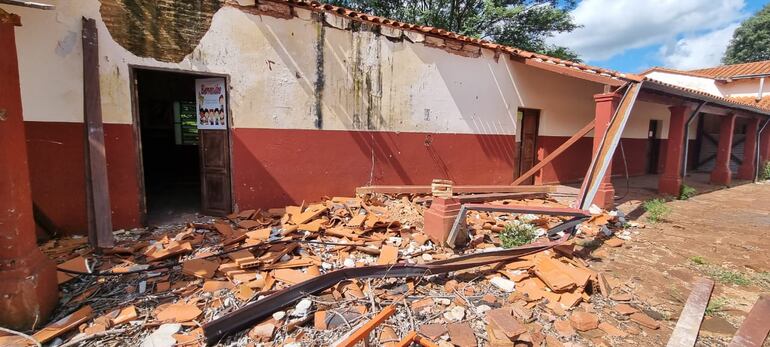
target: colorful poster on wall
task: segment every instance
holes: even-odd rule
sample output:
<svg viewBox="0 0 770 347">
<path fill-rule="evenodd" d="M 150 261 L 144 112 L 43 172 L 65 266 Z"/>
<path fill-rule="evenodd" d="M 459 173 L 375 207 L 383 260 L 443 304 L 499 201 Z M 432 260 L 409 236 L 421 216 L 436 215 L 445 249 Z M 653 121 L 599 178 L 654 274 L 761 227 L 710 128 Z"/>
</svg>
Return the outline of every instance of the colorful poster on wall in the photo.
<svg viewBox="0 0 770 347">
<path fill-rule="evenodd" d="M 227 122 L 226 83 L 225 78 L 209 78 L 205 79 L 197 79 L 195 85 L 196 91 L 197 129 L 219 129 L 223 130 L 227 129 Z"/>
</svg>

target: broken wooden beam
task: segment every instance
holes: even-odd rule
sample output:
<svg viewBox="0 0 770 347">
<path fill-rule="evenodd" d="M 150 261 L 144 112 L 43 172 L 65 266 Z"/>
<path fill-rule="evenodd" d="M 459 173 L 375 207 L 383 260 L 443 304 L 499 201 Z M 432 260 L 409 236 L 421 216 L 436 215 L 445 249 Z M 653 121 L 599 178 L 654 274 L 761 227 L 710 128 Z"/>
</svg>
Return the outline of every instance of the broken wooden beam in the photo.
<svg viewBox="0 0 770 347">
<path fill-rule="evenodd" d="M 667 344 L 667 347 L 690 347 L 694 346 L 697 340 L 703 318 L 714 287 L 714 281 L 706 278 L 698 278 L 694 281 L 691 293 L 678 320 L 675 328 Z"/>
<path fill-rule="evenodd" d="M 95 250 L 114 247 L 114 237 L 112 227 L 110 198 L 108 184 L 108 178 L 100 93 L 98 35 L 95 20 L 83 17 L 82 23 L 83 67 L 85 141 L 85 176 L 89 242 Z"/>
<path fill-rule="evenodd" d="M 515 186 L 522 183 L 560 155 L 581 138 L 594 129 L 595 123 L 594 119 L 585 126 L 547 156 L 526 172 L 518 177 L 511 185 Z"/>
<path fill-rule="evenodd" d="M 558 186 L 552 185 L 522 185 L 518 186 L 502 185 L 456 185 L 452 187 L 453 193 L 463 193 L 467 194 L 478 193 L 549 193 L 556 192 Z M 377 193 L 386 194 L 431 194 L 433 188 L 429 185 L 405 185 L 401 186 L 391 185 L 378 185 L 376 186 L 366 186 L 356 188 L 356 194 L 361 195 Z"/>
<path fill-rule="evenodd" d="M 768 317 L 770 317 L 770 294 L 761 294 L 761 295 L 743 322 L 734 336 L 728 347 L 759 347 L 763 346 L 764 342 L 767 338 L 770 331 L 770 324 L 768 324 Z"/>
</svg>

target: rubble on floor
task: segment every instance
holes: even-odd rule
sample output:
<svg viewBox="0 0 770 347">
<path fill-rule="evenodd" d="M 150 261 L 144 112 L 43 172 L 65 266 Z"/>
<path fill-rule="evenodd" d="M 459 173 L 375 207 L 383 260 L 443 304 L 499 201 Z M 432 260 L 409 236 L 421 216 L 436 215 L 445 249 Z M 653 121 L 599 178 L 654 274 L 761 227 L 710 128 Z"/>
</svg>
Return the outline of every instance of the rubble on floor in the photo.
<svg viewBox="0 0 770 347">
<path fill-rule="evenodd" d="M 336 269 L 405 263 L 423 264 L 474 253 L 500 249 L 502 235 L 522 228 L 533 234 L 524 242 L 542 242 L 546 230 L 568 219 L 550 216 L 470 211 L 466 218 L 471 241 L 465 249 L 438 248 L 422 231 L 421 216 L 429 200 L 418 196 L 371 195 L 364 197 L 334 197 L 317 203 L 266 210 L 247 210 L 205 223 L 116 232 L 117 246 L 98 256 L 88 246 L 85 238 L 54 239 L 40 248 L 59 264 L 60 304 L 53 321 L 32 335 L 37 341 L 61 346 L 76 345 L 196 346 L 204 344 L 202 325 L 272 293 Z M 219 341 L 221 345 L 352 346 L 363 340 L 382 346 L 513 346 L 523 343 L 530 346 L 611 345 L 658 328 L 661 323 L 647 314 L 646 307 L 610 275 L 593 271 L 590 265 L 611 247 L 623 247 L 623 240 L 612 235 L 628 236 L 622 214 L 599 212 L 579 227 L 576 237 L 550 250 L 521 257 L 513 261 L 443 274 L 409 278 L 373 278 L 344 281 L 321 293 L 308 294 L 291 307 L 273 312 L 267 319 Z M 555 207 L 564 206 L 552 200 L 503 200 L 492 203 Z M 0 332 L 0 344 L 33 344 L 27 339 Z"/>
</svg>

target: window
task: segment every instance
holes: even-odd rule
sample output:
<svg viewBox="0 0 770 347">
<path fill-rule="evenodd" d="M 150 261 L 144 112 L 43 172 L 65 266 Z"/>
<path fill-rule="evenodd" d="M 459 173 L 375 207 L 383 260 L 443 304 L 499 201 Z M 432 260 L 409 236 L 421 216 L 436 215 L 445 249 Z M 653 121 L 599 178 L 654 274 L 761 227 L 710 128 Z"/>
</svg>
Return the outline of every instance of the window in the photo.
<svg viewBox="0 0 770 347">
<path fill-rule="evenodd" d="M 198 141 L 198 134 L 195 104 L 195 102 L 185 101 L 174 102 L 174 120 L 175 142 L 178 145 L 197 145 Z"/>
</svg>

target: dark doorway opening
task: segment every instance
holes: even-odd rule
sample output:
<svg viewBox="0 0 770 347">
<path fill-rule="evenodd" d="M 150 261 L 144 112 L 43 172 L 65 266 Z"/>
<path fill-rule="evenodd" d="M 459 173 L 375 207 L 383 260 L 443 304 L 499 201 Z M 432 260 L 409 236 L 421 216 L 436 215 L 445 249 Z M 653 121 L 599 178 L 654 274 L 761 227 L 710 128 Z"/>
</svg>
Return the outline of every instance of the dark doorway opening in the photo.
<svg viewBox="0 0 770 347">
<path fill-rule="evenodd" d="M 519 109 L 521 116 L 521 120 L 520 124 L 521 128 L 521 143 L 519 153 L 519 175 L 525 173 L 533 167 L 537 161 L 537 142 L 539 123 L 539 110 L 533 109 Z M 530 185 L 533 184 L 535 175 L 533 175 L 520 184 Z"/>
<path fill-rule="evenodd" d="M 146 220 L 148 225 L 156 225 L 179 222 L 194 217 L 201 210 L 201 175 L 199 153 L 199 136 L 196 124 L 195 80 L 201 76 L 175 72 L 139 69 L 134 69 L 137 114 L 141 141 L 141 153 L 147 216 Z"/>
<path fill-rule="evenodd" d="M 658 120 L 651 119 L 649 123 L 648 133 L 648 137 L 647 157 L 648 159 L 646 171 L 649 174 L 657 174 L 659 166 L 660 140 L 659 135 L 661 122 Z"/>
</svg>

